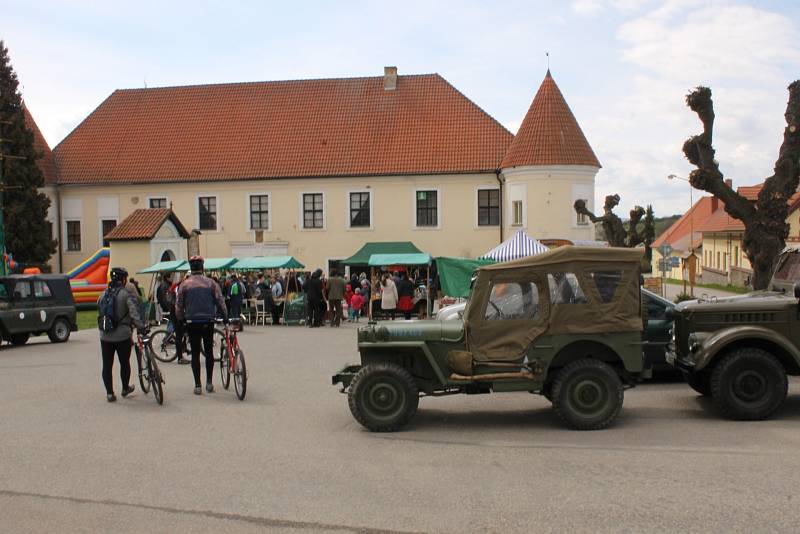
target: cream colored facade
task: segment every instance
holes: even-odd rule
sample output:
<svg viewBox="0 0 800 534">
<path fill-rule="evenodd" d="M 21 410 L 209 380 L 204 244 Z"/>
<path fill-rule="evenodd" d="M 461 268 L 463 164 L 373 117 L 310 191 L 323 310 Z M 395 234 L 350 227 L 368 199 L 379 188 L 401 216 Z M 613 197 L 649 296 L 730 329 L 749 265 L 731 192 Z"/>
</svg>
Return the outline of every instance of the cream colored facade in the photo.
<svg viewBox="0 0 800 534">
<path fill-rule="evenodd" d="M 60 190 L 62 214 L 62 256 L 65 270 L 71 269 L 101 245 L 101 220 L 108 219 L 121 221 L 136 208 L 150 207 L 150 199 L 164 199 L 187 228 L 199 228 L 199 197 L 214 197 L 217 205 L 217 230 L 201 230 L 200 247 L 202 255 L 213 257 L 290 254 L 296 257 L 310 268 L 327 267 L 328 261 L 347 258 L 367 241 L 411 241 L 430 254 L 475 257 L 500 243 L 500 226 L 479 226 L 477 218 L 478 189 L 489 187 L 499 188 L 494 174 L 436 176 L 303 179 L 116 186 L 62 186 Z M 418 191 L 437 191 L 438 225 L 434 227 L 416 227 L 415 201 Z M 370 226 L 365 228 L 349 228 L 349 195 L 353 192 L 369 192 L 371 208 Z M 321 193 L 323 197 L 323 229 L 303 229 L 303 193 Z M 258 243 L 257 232 L 250 229 L 250 195 L 268 195 L 269 224 Z M 81 250 L 67 251 L 67 221 L 79 221 L 81 225 Z M 112 264 L 118 262 L 112 253 Z"/>
<path fill-rule="evenodd" d="M 718 270 L 727 272 L 731 267 L 738 267 L 746 269 L 751 269 L 751 265 L 742 249 L 740 233 L 722 234 L 709 234 L 703 233 L 703 253 L 702 262 L 703 266 Z"/>
<path fill-rule="evenodd" d="M 566 165 L 557 166 L 528 166 L 504 169 L 502 173 L 505 183 L 505 212 L 504 219 L 506 237 L 521 227 L 531 236 L 538 239 L 557 238 L 576 240 L 594 240 L 594 225 L 587 221 L 580 221 L 572 206 L 577 199 L 585 200 L 589 210 L 594 211 L 594 199 L 595 177 L 598 171 L 597 167 Z M 522 203 L 521 220 L 515 221 L 514 201 Z"/>
</svg>

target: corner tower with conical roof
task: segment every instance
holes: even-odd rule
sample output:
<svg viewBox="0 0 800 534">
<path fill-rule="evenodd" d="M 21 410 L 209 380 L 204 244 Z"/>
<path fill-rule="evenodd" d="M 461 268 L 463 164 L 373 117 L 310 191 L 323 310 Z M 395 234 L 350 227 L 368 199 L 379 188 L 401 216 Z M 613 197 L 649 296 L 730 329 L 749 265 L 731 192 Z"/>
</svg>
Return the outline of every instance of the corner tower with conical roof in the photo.
<svg viewBox="0 0 800 534">
<path fill-rule="evenodd" d="M 501 164 L 505 185 L 504 204 L 506 212 L 504 220 L 508 235 L 518 228 L 523 228 L 536 239 L 563 238 L 574 240 L 594 240 L 594 227 L 588 220 L 578 217 L 573 208 L 574 200 L 583 199 L 590 210 L 594 209 L 595 177 L 601 166 L 563 96 L 548 70 L 546 75 L 521 125 Z"/>
</svg>

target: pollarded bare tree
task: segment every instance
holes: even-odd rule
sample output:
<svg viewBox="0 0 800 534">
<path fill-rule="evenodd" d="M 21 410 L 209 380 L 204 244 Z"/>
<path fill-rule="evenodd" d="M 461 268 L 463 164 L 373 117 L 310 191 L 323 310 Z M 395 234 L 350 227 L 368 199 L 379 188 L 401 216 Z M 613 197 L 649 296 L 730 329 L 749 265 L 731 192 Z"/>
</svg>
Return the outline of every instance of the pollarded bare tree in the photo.
<svg viewBox="0 0 800 534">
<path fill-rule="evenodd" d="M 742 221 L 745 227 L 742 246 L 753 268 L 753 289 L 764 289 L 768 285 L 775 262 L 780 252 L 784 248 L 789 229 L 786 219 L 788 214 L 788 201 L 797 189 L 800 176 L 800 79 L 789 85 L 789 99 L 785 113 L 786 125 L 783 142 L 774 169 L 774 174 L 766 179 L 755 203 L 750 202 L 727 185 L 716 161 L 713 140 L 714 111 L 711 88 L 699 86 L 686 97 L 687 105 L 697 114 L 703 125 L 703 133 L 693 136 L 683 144 L 683 153 L 696 168 L 689 177 L 692 186 L 712 194 L 723 202 L 726 212 L 732 217 Z"/>
</svg>

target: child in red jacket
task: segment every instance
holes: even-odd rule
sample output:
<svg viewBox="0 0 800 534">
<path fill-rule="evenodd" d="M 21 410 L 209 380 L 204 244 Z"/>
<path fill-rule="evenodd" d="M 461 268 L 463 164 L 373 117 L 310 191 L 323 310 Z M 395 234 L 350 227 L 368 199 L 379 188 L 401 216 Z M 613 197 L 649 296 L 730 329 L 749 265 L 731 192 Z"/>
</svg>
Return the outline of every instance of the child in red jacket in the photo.
<svg viewBox="0 0 800 534">
<path fill-rule="evenodd" d="M 364 298 L 361 294 L 360 288 L 357 288 L 352 296 L 350 300 L 349 309 L 349 319 L 352 323 L 352 321 L 358 322 L 360 312 L 364 304 Z"/>
</svg>

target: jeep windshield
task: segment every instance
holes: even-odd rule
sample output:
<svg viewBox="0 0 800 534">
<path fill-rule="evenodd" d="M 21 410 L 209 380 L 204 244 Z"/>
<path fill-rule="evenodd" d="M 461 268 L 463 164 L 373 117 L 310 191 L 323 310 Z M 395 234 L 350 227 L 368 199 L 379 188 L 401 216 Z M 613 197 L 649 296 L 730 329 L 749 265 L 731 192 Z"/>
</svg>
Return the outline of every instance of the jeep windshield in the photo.
<svg viewBox="0 0 800 534">
<path fill-rule="evenodd" d="M 795 283 L 800 282 L 800 251 L 796 250 L 784 252 L 778 263 L 772 280 L 771 289 L 778 291 L 791 291 Z"/>
</svg>

